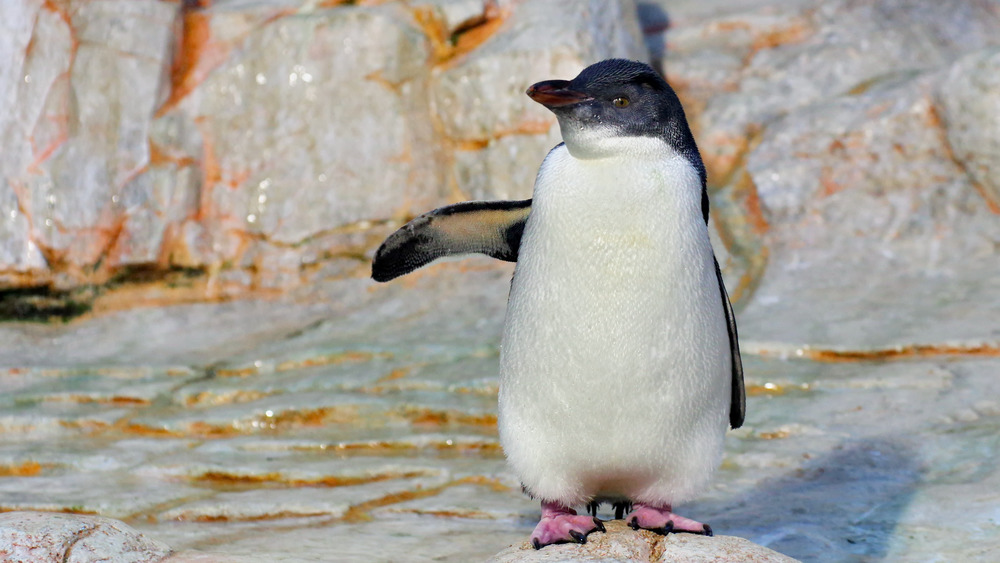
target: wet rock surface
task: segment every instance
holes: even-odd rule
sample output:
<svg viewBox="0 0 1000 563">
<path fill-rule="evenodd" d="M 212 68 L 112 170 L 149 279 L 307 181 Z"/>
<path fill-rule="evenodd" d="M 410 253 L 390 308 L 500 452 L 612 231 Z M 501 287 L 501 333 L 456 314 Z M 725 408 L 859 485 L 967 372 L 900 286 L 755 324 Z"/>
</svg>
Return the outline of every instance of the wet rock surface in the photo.
<svg viewBox="0 0 1000 563">
<path fill-rule="evenodd" d="M 12 317 L 81 317 L 68 322 L 4 322 L 0 335 L 0 518 L 17 523 L 16 511 L 50 511 L 38 521 L 66 541 L 93 515 L 114 518 L 175 549 L 170 561 L 453 561 L 561 557 L 580 546 L 520 551 L 539 514 L 505 467 L 495 431 L 498 345 L 512 266 L 477 258 L 438 264 L 384 286 L 365 279 L 373 246 L 407 216 L 442 203 L 476 197 L 527 197 L 538 164 L 558 136 L 551 117 L 520 93 L 534 80 L 571 76 L 589 60 L 626 55 L 660 61 L 685 103 L 709 170 L 715 243 L 737 309 L 749 395 L 747 424 L 727 437 L 726 457 L 710 491 L 677 511 L 710 523 L 719 535 L 738 537 L 799 560 L 984 560 L 999 549 L 1000 352 L 997 178 L 995 70 L 1000 14 L 996 2 L 812 2 L 808 1 L 589 3 L 567 15 L 553 2 L 218 2 L 2 2 L 0 8 L 1 97 L 13 111 L 0 116 L 0 275 L 5 286 L 0 308 Z M 648 561 L 713 538 L 668 537 L 656 546 L 624 529 L 613 556 Z"/>
<path fill-rule="evenodd" d="M 39 338 L 35 354 L 50 354 L 64 366 L 7 368 L 4 372 L 0 497 L 4 510 L 69 510 L 117 518 L 179 551 L 257 560 L 370 560 L 372 552 L 383 560 L 485 560 L 508 545 L 524 543 L 539 509 L 521 494 L 515 478 L 506 471 L 495 433 L 497 343 L 511 267 L 475 260 L 438 265 L 414 278 L 382 286 L 358 283 L 368 298 L 357 311 L 305 323 L 282 334 L 244 335 L 243 349 L 184 365 L 192 347 L 214 331 L 212 307 L 189 306 L 187 331 L 160 343 L 161 366 L 140 368 L 112 363 L 72 339 L 94 320 L 72 323 L 56 345 Z M 1000 418 L 1000 359 L 959 354 L 904 355 L 894 360 L 847 360 L 794 354 L 787 360 L 753 352 L 770 347 L 746 335 L 747 426 L 729 434 L 725 459 L 710 490 L 679 511 L 712 524 L 718 535 L 738 536 L 798 559 L 828 561 L 863 556 L 916 561 L 931 553 L 972 560 L 1000 547 L 994 519 L 1000 481 L 995 459 Z M 110 341 L 126 340 L 152 309 L 126 312 L 101 332 Z M 253 302 L 239 301 L 232 308 L 247 307 L 244 325 L 260 323 Z M 282 308 L 306 307 L 286 298 Z M 329 286 L 339 295 L 345 282 Z"/>
</svg>

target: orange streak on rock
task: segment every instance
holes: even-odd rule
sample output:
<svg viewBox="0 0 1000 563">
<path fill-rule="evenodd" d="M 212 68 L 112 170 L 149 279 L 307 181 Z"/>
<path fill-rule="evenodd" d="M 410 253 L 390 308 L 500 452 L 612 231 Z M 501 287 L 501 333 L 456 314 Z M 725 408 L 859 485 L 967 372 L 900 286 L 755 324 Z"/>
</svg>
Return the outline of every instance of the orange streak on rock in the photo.
<svg viewBox="0 0 1000 563">
<path fill-rule="evenodd" d="M 292 488 L 309 487 L 333 487 L 352 486 L 391 480 L 406 479 L 427 476 L 426 471 L 390 472 L 359 476 L 327 476 L 310 479 L 293 479 L 276 472 L 252 475 L 240 474 L 221 471 L 210 471 L 190 478 L 194 481 L 221 487 L 273 485 Z"/>
<path fill-rule="evenodd" d="M 443 484 L 443 485 L 394 493 L 380 498 L 358 504 L 348 509 L 343 518 L 347 522 L 362 522 L 371 520 L 370 511 L 375 508 L 434 496 L 451 487 L 468 484 L 494 486 L 499 485 L 498 481 L 479 476 L 471 476 Z"/>
<path fill-rule="evenodd" d="M 962 357 L 1000 357 L 1000 344 L 993 342 L 988 343 L 960 344 L 915 344 L 864 350 L 805 347 L 797 348 L 786 346 L 775 349 L 762 348 L 752 350 L 753 354 L 766 357 L 805 359 L 822 362 L 851 362 L 904 360 L 947 356 Z"/>
<path fill-rule="evenodd" d="M 192 166 L 196 164 L 196 160 L 189 156 L 175 156 L 164 151 L 162 147 L 148 139 L 150 165 L 154 166 L 175 165 L 180 168 Z"/>
<path fill-rule="evenodd" d="M 359 422 L 359 413 L 357 407 L 353 405 L 346 405 L 341 407 L 326 407 L 311 409 L 285 411 L 270 417 L 259 419 L 262 424 L 269 423 L 277 427 L 286 427 L 321 426 L 327 424 L 349 424 Z"/>
<path fill-rule="evenodd" d="M 454 425 L 484 426 L 490 428 L 496 428 L 497 418 L 495 414 L 485 414 L 473 415 L 458 411 L 449 411 L 412 407 L 407 407 L 402 410 L 401 415 L 415 425 L 447 426 Z"/>
<path fill-rule="evenodd" d="M 770 226 L 763 212 L 757 189 L 749 173 L 744 170 L 739 181 L 739 186 L 744 195 L 744 205 L 748 215 L 749 221 L 751 226 L 758 235 L 764 234 L 769 230 Z"/>
<path fill-rule="evenodd" d="M 274 369 L 279 372 L 312 367 L 341 364 L 347 362 L 360 362 L 369 361 L 377 357 L 386 357 L 385 353 L 377 355 L 369 352 L 351 351 L 317 356 L 299 360 L 292 360 L 279 363 Z"/>
<path fill-rule="evenodd" d="M 457 38 L 452 56 L 457 56 L 470 52 L 486 41 L 496 33 L 506 20 L 509 14 L 494 3 L 488 3 L 481 18 L 455 31 Z"/>
<path fill-rule="evenodd" d="M 44 147 L 39 150 L 35 145 L 35 140 L 33 135 L 30 140 L 32 146 L 34 157 L 33 161 L 28 165 L 27 169 L 29 173 L 36 173 L 40 172 L 40 165 L 45 161 L 49 159 L 56 150 L 69 140 L 68 129 L 69 116 L 64 114 L 57 117 L 59 125 L 59 134 Z"/>
<path fill-rule="evenodd" d="M 34 156 L 32 163 L 28 167 L 28 171 L 32 173 L 39 173 L 39 165 L 51 157 L 53 153 L 69 139 L 69 121 L 70 117 L 67 109 L 62 113 L 55 115 L 45 115 L 41 118 L 56 123 L 58 134 L 42 148 L 35 146 L 36 141 L 33 136 L 30 140 Z M 79 40 L 73 25 L 71 14 L 67 11 L 67 7 L 53 0 L 45 0 L 42 6 L 45 10 L 56 15 L 63 21 L 67 28 L 71 43 L 70 59 L 65 70 L 53 80 L 52 88 L 57 88 L 61 82 L 67 83 L 67 91 L 73 66 L 79 46 Z M 36 37 L 34 33 L 27 47 L 26 57 L 35 47 Z"/>
<path fill-rule="evenodd" d="M 785 394 L 786 391 L 784 386 L 776 385 L 746 385 L 745 391 L 748 396 L 760 396 L 765 395 L 776 396 Z"/>
<path fill-rule="evenodd" d="M 123 422 L 114 426 L 119 430 L 124 433 L 144 436 L 149 437 L 172 438 L 183 437 L 182 433 L 163 428 L 155 428 L 147 425 L 131 422 Z"/>
<path fill-rule="evenodd" d="M 457 140 L 455 146 L 457 150 L 471 151 L 484 149 L 493 141 L 511 135 L 537 135 L 547 133 L 555 122 L 542 120 L 528 120 L 520 123 L 513 128 L 500 130 L 495 133 L 488 139 L 479 139 Z"/>
<path fill-rule="evenodd" d="M 992 213 L 1000 215 L 1000 202 L 992 196 L 980 182 L 976 180 L 975 176 L 969 172 L 967 162 L 959 159 L 955 153 L 947 135 L 943 120 L 935 105 L 929 104 L 926 120 L 929 125 L 937 129 L 940 138 L 943 146 L 948 156 L 966 175 L 971 185 L 986 203 L 988 208 Z"/>
<path fill-rule="evenodd" d="M 209 127 L 205 124 L 206 120 L 203 116 L 194 120 L 201 134 L 202 140 L 202 158 L 201 162 L 202 178 L 202 187 L 198 208 L 193 219 L 199 222 L 211 216 L 212 203 L 211 196 L 213 188 L 221 182 L 222 174 L 214 146 L 214 138 Z"/>
<path fill-rule="evenodd" d="M 81 404 L 98 404 L 116 406 L 143 406 L 151 404 L 149 400 L 137 397 L 123 396 L 95 397 L 84 395 L 67 395 L 61 396 L 46 397 L 46 401 L 55 402 L 69 402 Z"/>
<path fill-rule="evenodd" d="M 67 11 L 66 6 L 54 0 L 44 0 L 43 5 L 44 9 L 59 16 L 67 26 L 70 32 L 71 36 L 73 53 L 74 57 L 79 44 L 79 40 L 74 28 L 71 14 Z"/>
<path fill-rule="evenodd" d="M 206 522 L 254 522 L 294 518 L 303 518 L 325 516 L 329 516 L 328 512 L 302 512 L 282 511 L 280 512 L 247 516 L 209 515 L 198 515 L 192 518 L 189 518 L 183 515 L 177 517 L 176 520 L 183 521 Z"/>
<path fill-rule="evenodd" d="M 182 11 L 179 35 L 175 40 L 176 46 L 170 74 L 171 89 L 167 99 L 156 112 L 155 116 L 160 117 L 174 107 L 185 97 L 217 66 L 225 59 L 229 51 L 228 47 L 212 42 L 211 23 L 211 14 L 206 13 L 198 7 L 190 8 L 186 4 Z"/>
<path fill-rule="evenodd" d="M 34 461 L 29 461 L 18 464 L 4 465 L 0 465 L 0 477 L 27 477 L 36 476 L 40 474 L 43 468 L 42 464 Z"/>
<path fill-rule="evenodd" d="M 430 42 L 432 51 L 432 64 L 446 64 L 475 49 L 495 34 L 506 20 L 509 15 L 508 11 L 490 2 L 485 7 L 482 15 L 463 24 L 452 32 L 432 7 L 418 6 L 413 11 L 414 19 Z"/>
<path fill-rule="evenodd" d="M 399 368 L 393 370 L 388 374 L 378 379 L 375 383 L 384 383 L 400 379 L 404 377 L 409 373 L 410 369 L 408 368 Z"/>
<path fill-rule="evenodd" d="M 734 304 L 741 302 L 745 296 L 750 294 L 753 287 L 758 280 L 760 274 L 759 269 L 754 268 L 752 260 L 751 265 L 740 277 L 735 287 L 730 294 L 730 301 Z M 766 247 L 760 247 L 758 260 L 766 263 L 770 250 Z"/>
<path fill-rule="evenodd" d="M 417 6 L 413 12 L 414 18 L 416 22 L 430 42 L 432 51 L 432 60 L 435 62 L 443 61 L 449 58 L 452 50 L 448 36 L 448 30 L 445 24 L 437 15 L 434 9 L 428 6 Z"/>
<path fill-rule="evenodd" d="M 988 193 L 984 186 L 970 177 L 970 182 L 973 187 L 986 203 L 989 210 L 995 214 L 1000 215 L 1000 201 L 991 198 L 991 194 Z"/>
<path fill-rule="evenodd" d="M 803 22 L 798 22 L 788 27 L 769 30 L 755 35 L 752 44 L 751 49 L 755 51 L 777 47 L 782 45 L 801 42 L 808 38 L 812 29 Z"/>
<path fill-rule="evenodd" d="M 258 400 L 275 394 L 275 392 L 266 392 L 254 390 L 234 390 L 227 392 L 204 391 L 191 396 L 185 400 L 185 404 L 189 406 L 213 406 L 235 404 L 250 402 Z"/>
<path fill-rule="evenodd" d="M 495 442 L 453 442 L 441 440 L 426 444 L 415 445 L 411 443 L 403 442 L 377 441 L 342 443 L 317 447 L 301 447 L 292 449 L 307 451 L 323 450 L 342 455 L 351 454 L 366 455 L 394 455 L 403 454 L 419 450 L 436 450 L 440 452 L 477 453 L 491 455 L 500 454 L 502 450 L 499 444 Z"/>
<path fill-rule="evenodd" d="M 993 344 L 983 344 L 966 346 L 962 345 L 946 345 L 918 344 L 892 348 L 868 350 L 803 349 L 803 357 L 816 361 L 829 362 L 847 362 L 922 358 L 944 356 L 967 356 L 1000 357 L 1000 346 Z"/>
<path fill-rule="evenodd" d="M 833 173 L 831 167 L 823 167 L 820 176 L 821 196 L 828 197 L 842 190 L 844 187 L 833 179 Z"/>
</svg>

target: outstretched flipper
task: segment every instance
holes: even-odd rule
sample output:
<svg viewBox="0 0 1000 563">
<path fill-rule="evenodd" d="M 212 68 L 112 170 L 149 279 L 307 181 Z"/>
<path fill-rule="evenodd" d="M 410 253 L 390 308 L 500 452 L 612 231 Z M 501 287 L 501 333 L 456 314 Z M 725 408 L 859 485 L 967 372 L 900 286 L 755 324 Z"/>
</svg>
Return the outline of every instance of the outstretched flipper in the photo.
<svg viewBox="0 0 1000 563">
<path fill-rule="evenodd" d="M 724 283 L 718 261 L 713 257 L 727 322 L 731 353 L 732 371 L 731 403 L 730 412 L 730 424 L 733 429 L 739 428 L 744 422 L 746 410 L 745 389 L 741 358 L 739 348 L 738 336 L 734 313 Z"/>
<path fill-rule="evenodd" d="M 530 212 L 532 199 L 518 201 L 486 201 L 466 202 L 443 207 L 417 217 L 389 236 L 377 250 L 372 266 L 372 278 L 382 283 L 413 271 L 441 257 L 461 254 L 480 253 L 502 260 L 512 262 L 516 261 L 525 223 Z"/>
</svg>

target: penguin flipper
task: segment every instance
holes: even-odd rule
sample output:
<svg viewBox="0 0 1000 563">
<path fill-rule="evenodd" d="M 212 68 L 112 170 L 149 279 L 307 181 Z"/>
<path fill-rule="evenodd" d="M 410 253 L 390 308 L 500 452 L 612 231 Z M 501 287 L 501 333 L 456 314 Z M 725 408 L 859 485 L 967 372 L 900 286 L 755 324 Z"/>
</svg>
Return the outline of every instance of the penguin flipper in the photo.
<svg viewBox="0 0 1000 563">
<path fill-rule="evenodd" d="M 741 357 L 739 347 L 738 336 L 734 312 L 726 290 L 718 261 L 713 257 L 714 263 L 727 322 L 732 362 L 732 384 L 731 391 L 730 424 L 733 429 L 739 428 L 744 423 L 746 411 L 745 390 Z"/>
<path fill-rule="evenodd" d="M 505 261 L 516 262 L 525 223 L 530 212 L 532 199 L 517 201 L 483 201 L 465 202 L 440 208 L 424 214 L 412 220 L 389 236 L 376 251 L 372 266 L 372 279 L 381 282 L 385 282 L 413 271 L 441 257 L 473 253 L 481 253 Z"/>
</svg>

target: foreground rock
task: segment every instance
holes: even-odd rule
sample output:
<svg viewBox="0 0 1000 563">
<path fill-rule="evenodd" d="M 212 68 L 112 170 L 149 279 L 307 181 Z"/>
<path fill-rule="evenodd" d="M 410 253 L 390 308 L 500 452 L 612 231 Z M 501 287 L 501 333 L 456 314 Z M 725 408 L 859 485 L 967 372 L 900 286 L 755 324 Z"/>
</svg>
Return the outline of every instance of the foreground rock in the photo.
<svg viewBox="0 0 1000 563">
<path fill-rule="evenodd" d="M 10 512 L 0 514 L 0 559 L 6 562 L 19 563 L 59 561 L 66 563 L 85 563 L 95 561 L 105 561 L 109 563 L 151 563 L 163 560 L 171 551 L 165 544 L 147 537 L 120 521 L 97 516 L 33 512 Z"/>
<path fill-rule="evenodd" d="M 512 546 L 497 554 L 489 563 L 574 562 L 598 561 L 602 562 L 617 561 L 642 563 L 697 562 L 788 563 L 796 560 L 738 537 L 724 536 L 706 537 L 687 534 L 674 534 L 663 536 L 644 530 L 637 532 L 627 527 L 623 521 L 606 522 L 607 533 L 591 533 L 585 545 L 567 544 L 549 546 L 539 550 L 534 549 L 526 542 Z"/>
</svg>

